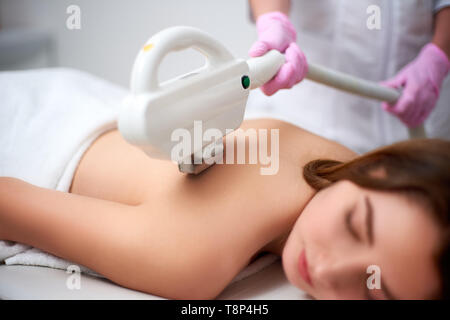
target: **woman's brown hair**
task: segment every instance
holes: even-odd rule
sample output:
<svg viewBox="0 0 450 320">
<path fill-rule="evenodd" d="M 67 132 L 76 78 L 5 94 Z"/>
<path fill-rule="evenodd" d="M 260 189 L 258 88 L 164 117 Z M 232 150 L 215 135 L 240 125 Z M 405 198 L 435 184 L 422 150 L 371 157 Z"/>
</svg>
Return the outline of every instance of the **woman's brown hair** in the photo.
<svg viewBox="0 0 450 320">
<path fill-rule="evenodd" d="M 430 208 L 431 213 L 442 229 L 442 238 L 441 245 L 436 255 L 436 263 L 440 273 L 442 286 L 439 298 L 450 299 L 450 178 L 450 141 L 438 139 L 415 139 L 401 142 L 374 150 L 345 163 L 332 160 L 315 160 L 306 164 L 303 169 L 303 175 L 308 184 L 316 190 L 321 190 L 340 180 L 348 180 L 364 188 L 383 191 L 402 193 L 415 199 Z"/>
</svg>

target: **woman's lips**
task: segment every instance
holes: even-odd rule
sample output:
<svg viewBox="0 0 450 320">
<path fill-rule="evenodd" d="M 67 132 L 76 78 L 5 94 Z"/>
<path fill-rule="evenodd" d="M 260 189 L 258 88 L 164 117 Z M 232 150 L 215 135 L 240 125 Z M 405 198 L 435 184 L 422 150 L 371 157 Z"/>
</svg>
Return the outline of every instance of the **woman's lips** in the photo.
<svg viewBox="0 0 450 320">
<path fill-rule="evenodd" d="M 306 282 L 311 286 L 313 286 L 308 269 L 308 266 L 306 256 L 304 248 L 299 256 L 298 267 L 300 275 L 305 282 Z"/>
</svg>

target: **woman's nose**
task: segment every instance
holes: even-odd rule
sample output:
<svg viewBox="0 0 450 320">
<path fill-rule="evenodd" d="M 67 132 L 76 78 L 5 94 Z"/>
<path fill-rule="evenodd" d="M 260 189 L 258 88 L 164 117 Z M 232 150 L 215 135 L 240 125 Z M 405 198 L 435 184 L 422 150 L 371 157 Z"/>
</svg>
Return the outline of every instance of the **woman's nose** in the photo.
<svg viewBox="0 0 450 320">
<path fill-rule="evenodd" d="M 320 284 L 322 287 L 336 290 L 343 287 L 347 287 L 357 281 L 363 281 L 364 264 L 361 259 L 341 258 L 343 259 L 324 260 L 317 264 L 312 271 L 312 277 L 316 283 Z"/>
</svg>

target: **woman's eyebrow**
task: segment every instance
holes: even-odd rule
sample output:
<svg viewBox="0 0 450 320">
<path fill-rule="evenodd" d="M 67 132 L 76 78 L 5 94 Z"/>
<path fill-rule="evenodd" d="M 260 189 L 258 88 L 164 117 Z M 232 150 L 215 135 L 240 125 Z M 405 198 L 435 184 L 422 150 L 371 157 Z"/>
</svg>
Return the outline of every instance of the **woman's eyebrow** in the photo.
<svg viewBox="0 0 450 320">
<path fill-rule="evenodd" d="M 369 199 L 367 195 L 365 198 L 366 208 L 366 225 L 367 237 L 369 241 L 370 246 L 372 246 L 374 242 L 373 235 L 373 208 L 372 204 Z"/>
</svg>

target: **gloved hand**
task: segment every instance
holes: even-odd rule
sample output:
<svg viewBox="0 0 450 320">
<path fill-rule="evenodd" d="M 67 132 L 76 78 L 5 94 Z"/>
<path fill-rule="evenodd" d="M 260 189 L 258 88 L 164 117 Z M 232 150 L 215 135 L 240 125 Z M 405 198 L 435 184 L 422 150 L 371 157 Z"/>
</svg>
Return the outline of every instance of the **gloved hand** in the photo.
<svg viewBox="0 0 450 320">
<path fill-rule="evenodd" d="M 295 84 L 302 81 L 308 71 L 306 57 L 296 43 L 297 34 L 292 24 L 287 16 L 280 12 L 269 12 L 258 17 L 256 24 L 258 35 L 258 40 L 252 46 L 249 52 L 250 57 L 257 57 L 263 55 L 271 49 L 275 49 L 285 54 L 286 63 L 282 66 L 274 78 L 262 86 L 261 89 L 266 95 L 270 96 L 280 89 L 286 88 L 290 88 Z"/>
<path fill-rule="evenodd" d="M 406 66 L 393 78 L 380 84 L 393 88 L 399 88 L 403 87 L 402 97 L 393 105 L 386 103 L 381 104 L 383 109 L 399 117 L 407 126 L 412 128 L 421 125 L 429 115 L 437 103 L 441 86 L 444 79 L 448 73 L 450 68 L 450 62 L 446 54 L 436 45 L 429 42 L 421 51 L 417 58 Z"/>
</svg>

